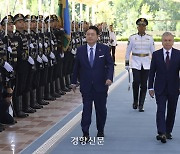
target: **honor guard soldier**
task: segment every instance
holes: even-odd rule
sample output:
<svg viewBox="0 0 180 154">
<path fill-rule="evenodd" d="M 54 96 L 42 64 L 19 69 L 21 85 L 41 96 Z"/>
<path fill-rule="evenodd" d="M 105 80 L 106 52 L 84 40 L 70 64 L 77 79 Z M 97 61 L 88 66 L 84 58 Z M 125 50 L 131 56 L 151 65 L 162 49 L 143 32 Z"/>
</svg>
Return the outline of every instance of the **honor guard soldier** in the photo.
<svg viewBox="0 0 180 154">
<path fill-rule="evenodd" d="M 26 83 L 26 94 L 23 95 L 24 108 L 24 112 L 29 113 L 33 113 L 37 111 L 31 107 L 31 103 L 30 92 L 32 89 L 32 85 L 34 81 L 34 79 L 33 81 L 34 75 L 36 71 L 36 67 L 35 60 L 37 56 L 36 51 L 34 46 L 35 44 L 35 40 L 33 40 L 31 35 L 31 31 L 30 26 L 31 28 L 31 22 L 30 15 L 26 15 L 24 18 L 24 34 L 27 40 L 27 47 L 29 56 L 33 59 L 34 63 L 33 65 L 29 63 L 28 68 L 28 73 Z"/>
<path fill-rule="evenodd" d="M 138 32 L 139 33 L 130 36 L 128 42 L 128 44 L 125 57 L 125 69 L 129 71 L 130 67 L 130 55 L 132 51 L 131 64 L 131 65 L 133 76 L 133 81 L 132 85 L 133 89 L 133 109 L 135 109 L 139 108 L 139 112 L 144 112 L 144 108 L 143 108 L 147 90 L 147 83 L 148 75 L 150 67 L 150 57 L 154 51 L 154 49 L 155 51 L 153 38 L 149 35 L 145 33 L 146 27 L 148 25 L 148 21 L 144 18 L 140 18 L 136 21 Z M 140 95 L 139 92 L 139 88 L 140 90 Z"/>
<path fill-rule="evenodd" d="M 51 94 L 51 86 L 53 79 L 53 74 L 54 66 L 56 63 L 57 62 L 56 59 L 55 55 L 52 50 L 53 48 L 54 41 L 50 38 L 52 38 L 51 35 L 51 29 L 52 19 L 49 15 L 48 17 L 46 17 L 44 21 L 45 21 L 45 25 L 46 29 L 44 29 L 43 39 L 44 43 L 43 42 L 44 46 L 44 50 L 46 53 L 46 54 L 48 61 L 48 66 L 49 64 L 47 71 L 48 72 L 47 77 L 47 81 L 45 85 L 44 95 L 44 99 L 47 100 L 53 101 L 56 100 L 56 97 L 53 97 Z"/>
<path fill-rule="evenodd" d="M 64 95 L 65 93 L 66 92 L 62 91 L 62 88 L 60 83 L 60 79 L 64 77 L 62 76 L 63 70 L 64 58 L 63 45 L 63 44 L 65 32 L 63 28 L 61 28 L 60 22 L 57 16 L 54 14 L 53 16 L 52 14 L 53 22 L 53 31 L 52 31 L 56 38 L 57 42 L 57 47 L 56 56 L 55 54 L 57 61 L 57 66 L 56 64 L 55 69 L 56 75 L 54 76 L 55 78 L 55 89 L 56 93 L 58 93 L 60 95 Z M 64 82 L 63 85 L 65 84 Z"/>
<path fill-rule="evenodd" d="M 1 37 L 0 40 L 0 131 L 4 130 L 4 129 L 1 124 L 1 123 L 6 124 L 14 124 L 15 122 L 15 121 L 12 115 L 9 114 L 9 108 L 11 105 L 13 91 L 11 87 L 11 80 L 15 79 L 14 78 L 14 71 L 12 66 L 9 61 L 11 60 L 10 57 L 11 59 L 10 53 L 12 53 L 12 50 L 9 45 L 5 44 L 2 40 L 6 38 L 7 41 L 7 35 L 8 29 L 12 26 L 8 26 L 8 24 L 11 25 L 12 23 L 11 16 L 10 18 L 9 16 L 4 18 L 1 23 L 3 28 L 6 27 L 5 29 L 5 33 L 3 32 Z M 8 17 L 9 17 L 9 24 L 8 21 Z"/>
<path fill-rule="evenodd" d="M 40 106 L 41 107 L 43 107 L 43 105 L 48 105 L 49 103 L 44 100 L 44 86 L 40 85 L 40 82 L 43 81 L 45 76 L 41 75 L 41 71 L 44 71 L 44 66 L 45 66 L 43 62 L 42 55 L 43 57 L 42 39 L 39 35 L 41 33 L 42 25 L 43 16 L 41 15 L 37 16 L 33 15 L 31 17 L 31 23 L 33 24 L 31 28 L 31 33 L 32 39 L 33 37 L 35 41 L 35 45 L 37 57 L 35 63 L 36 61 L 37 68 L 33 81 L 33 89 L 35 97 L 33 102 L 34 102 Z M 36 91 L 36 95 L 35 93 Z"/>
<path fill-rule="evenodd" d="M 16 30 L 14 34 L 15 39 L 18 41 L 18 54 L 17 67 L 17 71 L 16 90 L 16 101 L 15 105 L 17 114 L 17 117 L 19 117 L 23 118 L 29 116 L 23 111 L 23 107 L 25 110 L 29 108 L 26 107 L 29 107 L 26 102 L 23 102 L 22 98 L 23 94 L 25 98 L 26 98 L 28 94 L 28 90 L 26 87 L 27 83 L 27 79 L 29 71 L 29 67 L 34 65 L 34 60 L 29 56 L 28 49 L 28 41 L 24 34 L 24 16 L 21 14 L 16 14 L 14 17 L 14 25 L 16 26 Z"/>
<path fill-rule="evenodd" d="M 64 85 L 65 85 L 63 89 L 67 92 L 71 91 L 70 90 L 70 74 L 72 73 L 70 73 L 72 61 L 74 60 L 74 56 L 71 52 L 71 49 L 70 48 L 66 49 L 65 53 L 62 49 L 62 47 L 61 49 L 64 53 L 64 61 L 63 65 Z M 58 21 L 58 19 L 56 15 L 52 15 L 53 21 L 52 20 L 53 24 L 52 26 L 53 30 L 57 29 L 55 28 Z M 58 30 L 61 34 L 61 38 L 62 36 L 61 40 L 63 41 L 61 41 L 62 43 L 64 41 L 65 33 L 63 29 L 59 30 Z M 61 46 L 62 46 L 62 44 L 61 42 Z M 55 32 L 54 30 L 53 33 Z M 57 37 L 57 34 L 56 35 Z"/>
<path fill-rule="evenodd" d="M 3 99 L 2 97 L 3 102 L 1 105 L 0 109 L 2 109 L 0 112 L 1 115 L 0 116 L 1 120 L 0 121 L 1 122 L 5 124 L 13 124 L 16 122 L 13 117 L 13 115 L 10 115 L 9 111 L 9 107 L 13 109 L 12 103 L 13 89 L 15 85 L 15 75 L 17 60 L 17 44 L 13 38 L 13 18 L 11 15 L 7 15 L 9 16 L 4 17 L 2 21 L 1 20 L 2 30 L 2 38 L 0 42 L 1 49 L 1 53 L 0 57 L 2 57 L 5 62 L 6 60 L 4 67 L 6 69 L 2 70 L 1 68 L 1 72 L 3 77 L 2 87 L 3 91 L 2 93 Z M 2 56 L 3 54 L 3 49 L 4 51 L 4 56 Z M 13 71 L 10 71 L 12 67 Z M 11 66 L 8 65 L 10 64 Z"/>
</svg>

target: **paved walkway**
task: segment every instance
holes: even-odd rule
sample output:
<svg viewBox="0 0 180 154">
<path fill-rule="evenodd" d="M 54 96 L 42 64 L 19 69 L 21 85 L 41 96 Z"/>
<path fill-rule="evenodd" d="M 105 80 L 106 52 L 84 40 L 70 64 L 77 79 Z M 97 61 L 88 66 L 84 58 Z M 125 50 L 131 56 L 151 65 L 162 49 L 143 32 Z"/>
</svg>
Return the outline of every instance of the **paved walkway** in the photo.
<svg viewBox="0 0 180 154">
<path fill-rule="evenodd" d="M 71 130 L 66 132 L 65 135 L 58 140 L 55 139 L 60 134 L 56 134 L 54 139 L 54 143 L 52 144 L 50 149 L 48 148 L 49 144 L 48 143 L 44 144 L 44 148 L 48 149 L 46 153 L 54 154 L 60 154 L 58 153 L 67 154 L 101 154 L 99 153 L 108 154 L 157 154 L 161 153 L 166 154 L 180 154 L 180 117 L 180 110 L 178 107 L 176 121 L 173 133 L 173 139 L 169 141 L 165 144 L 163 144 L 155 139 L 156 134 L 155 115 L 156 109 L 155 100 L 150 98 L 147 94 L 145 106 L 145 112 L 141 113 L 136 110 L 132 110 L 132 91 L 128 92 L 127 87 L 127 74 L 128 73 L 124 72 L 115 79 L 116 81 L 112 87 L 109 94 L 108 101 L 108 115 L 105 132 L 105 138 L 103 142 L 95 138 L 97 132 L 95 122 L 95 116 L 93 113 L 92 124 L 90 130 L 90 135 L 93 139 L 92 142 L 82 146 L 79 142 L 73 142 L 72 139 L 79 138 L 82 134 L 79 121 L 75 124 L 73 126 Z M 44 139 L 41 137 L 37 140 L 25 150 L 21 153 L 23 154 L 32 153 L 35 149 L 37 154 L 40 153 L 45 153 L 37 150 L 43 143 L 39 143 Z M 72 118 L 79 113 L 82 108 L 81 105 L 68 115 L 64 121 L 60 121 L 57 125 L 64 125 L 66 120 L 69 122 L 70 120 L 68 117 Z M 43 141 L 47 141 L 48 135 L 52 138 L 53 134 L 49 134 L 55 129 L 53 127 L 50 131 L 43 135 L 47 139 Z M 54 134 L 59 130 L 57 129 Z M 43 150 L 42 146 L 40 149 Z"/>
</svg>

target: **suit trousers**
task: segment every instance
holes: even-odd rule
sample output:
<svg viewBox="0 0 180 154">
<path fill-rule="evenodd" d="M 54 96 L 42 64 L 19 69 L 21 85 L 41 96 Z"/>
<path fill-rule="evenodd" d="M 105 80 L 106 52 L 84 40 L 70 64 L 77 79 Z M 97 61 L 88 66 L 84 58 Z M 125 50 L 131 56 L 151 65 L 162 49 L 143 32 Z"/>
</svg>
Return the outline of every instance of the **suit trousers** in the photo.
<svg viewBox="0 0 180 154">
<path fill-rule="evenodd" d="M 83 109 L 81 123 L 82 130 L 84 134 L 89 133 L 89 129 L 91 122 L 92 111 L 93 103 L 94 101 L 94 105 L 96 114 L 96 122 L 97 130 L 101 132 L 105 131 L 104 130 L 105 122 L 106 122 L 107 112 L 106 104 L 107 100 L 107 92 L 96 92 L 96 91 L 93 87 L 89 93 L 82 93 L 83 105 Z"/>
<path fill-rule="evenodd" d="M 175 119 L 177 103 L 178 101 L 178 96 L 180 95 L 167 94 L 163 94 L 161 95 L 156 95 L 157 110 L 156 115 L 156 121 L 158 134 L 160 134 L 171 133 L 173 129 Z M 167 115 L 166 112 L 166 106 L 167 108 Z"/>
</svg>

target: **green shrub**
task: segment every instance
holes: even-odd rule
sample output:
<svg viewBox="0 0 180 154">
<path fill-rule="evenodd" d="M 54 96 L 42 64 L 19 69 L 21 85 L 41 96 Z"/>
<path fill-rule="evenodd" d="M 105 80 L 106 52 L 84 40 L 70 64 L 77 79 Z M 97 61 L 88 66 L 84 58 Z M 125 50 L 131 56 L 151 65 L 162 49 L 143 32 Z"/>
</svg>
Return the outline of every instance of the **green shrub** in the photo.
<svg viewBox="0 0 180 154">
<path fill-rule="evenodd" d="M 128 41 L 128 38 L 125 37 L 117 36 L 117 40 L 120 41 Z M 153 37 L 154 41 L 157 42 L 161 42 L 161 37 Z M 180 42 L 180 37 L 175 37 L 174 40 L 176 42 Z"/>
</svg>

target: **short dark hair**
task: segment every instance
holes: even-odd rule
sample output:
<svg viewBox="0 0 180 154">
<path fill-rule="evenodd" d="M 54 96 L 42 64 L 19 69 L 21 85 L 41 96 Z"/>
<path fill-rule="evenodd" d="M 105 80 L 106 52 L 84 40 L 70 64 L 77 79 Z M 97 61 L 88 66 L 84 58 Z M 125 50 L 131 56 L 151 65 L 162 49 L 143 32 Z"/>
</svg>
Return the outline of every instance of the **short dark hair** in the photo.
<svg viewBox="0 0 180 154">
<path fill-rule="evenodd" d="M 95 26 L 90 26 L 89 29 L 95 30 L 97 35 L 99 35 L 99 29 Z"/>
</svg>

